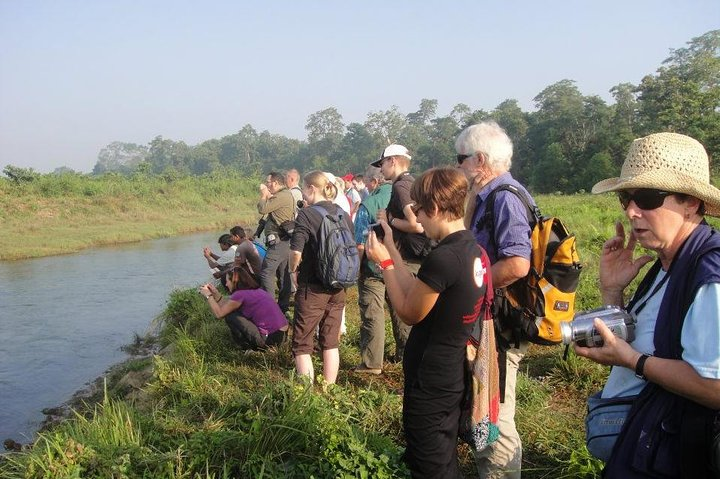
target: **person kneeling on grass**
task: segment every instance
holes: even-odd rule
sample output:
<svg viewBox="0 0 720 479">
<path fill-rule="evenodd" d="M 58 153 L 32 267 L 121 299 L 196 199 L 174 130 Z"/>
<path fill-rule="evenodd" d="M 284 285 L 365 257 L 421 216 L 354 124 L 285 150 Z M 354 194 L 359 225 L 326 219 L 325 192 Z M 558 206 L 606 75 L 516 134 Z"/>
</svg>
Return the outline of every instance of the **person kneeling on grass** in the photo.
<svg viewBox="0 0 720 479">
<path fill-rule="evenodd" d="M 231 294 L 228 298 L 224 298 L 214 285 L 209 283 L 200 287 L 199 291 L 207 299 L 209 307 L 216 318 L 224 318 L 236 343 L 243 349 L 259 350 L 278 345 L 286 340 L 288 328 L 288 322 L 277 303 L 268 292 L 260 288 L 258 283 L 244 267 L 234 268 L 233 273 L 227 275 L 226 285 Z"/>
</svg>

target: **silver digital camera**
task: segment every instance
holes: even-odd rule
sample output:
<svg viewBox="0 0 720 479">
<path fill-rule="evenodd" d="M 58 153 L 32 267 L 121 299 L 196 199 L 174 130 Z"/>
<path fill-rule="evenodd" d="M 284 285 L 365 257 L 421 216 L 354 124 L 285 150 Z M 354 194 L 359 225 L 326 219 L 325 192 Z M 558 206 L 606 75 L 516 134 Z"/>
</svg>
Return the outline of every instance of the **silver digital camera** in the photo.
<svg viewBox="0 0 720 479">
<path fill-rule="evenodd" d="M 635 331 L 636 319 L 634 316 L 618 306 L 601 306 L 603 307 L 576 313 L 572 321 L 564 322 L 560 323 L 561 334 L 563 343 L 568 344 L 575 342 L 578 346 L 587 347 L 601 347 L 603 344 L 603 340 L 593 323 L 595 318 L 599 318 L 604 322 L 614 335 L 628 342 L 635 340 Z"/>
</svg>

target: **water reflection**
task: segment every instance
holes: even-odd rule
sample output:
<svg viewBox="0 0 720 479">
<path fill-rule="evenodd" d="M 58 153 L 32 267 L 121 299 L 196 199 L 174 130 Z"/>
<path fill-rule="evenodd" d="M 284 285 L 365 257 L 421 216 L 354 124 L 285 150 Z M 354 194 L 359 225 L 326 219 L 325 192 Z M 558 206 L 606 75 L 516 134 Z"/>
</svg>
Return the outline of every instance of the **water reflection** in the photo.
<svg viewBox="0 0 720 479">
<path fill-rule="evenodd" d="M 0 440 L 10 437 L 24 443 L 31 438 L 43 418 L 41 409 L 61 404 L 85 384 L 101 374 L 111 365 L 125 359 L 125 354 L 119 349 L 133 340 L 134 333 L 143 334 L 154 317 L 161 312 L 171 289 L 194 286 L 210 278 L 206 262 L 202 255 L 202 246 L 209 245 L 216 251 L 218 232 L 214 232 L 94 249 L 76 254 L 11 262 L 0 262 L 0 429 Z"/>
</svg>

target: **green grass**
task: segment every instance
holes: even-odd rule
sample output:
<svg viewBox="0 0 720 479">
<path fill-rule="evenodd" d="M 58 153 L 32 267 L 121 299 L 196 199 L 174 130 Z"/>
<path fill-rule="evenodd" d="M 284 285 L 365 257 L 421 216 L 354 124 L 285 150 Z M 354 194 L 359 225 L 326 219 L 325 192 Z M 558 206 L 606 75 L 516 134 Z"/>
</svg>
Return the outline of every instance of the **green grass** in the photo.
<svg viewBox="0 0 720 479">
<path fill-rule="evenodd" d="M 304 477 L 408 477 L 400 458 L 403 448 L 401 425 L 402 368 L 398 364 L 387 364 L 383 375 L 368 377 L 350 372 L 359 359 L 359 317 L 356 288 L 349 290 L 346 313 L 348 329 L 341 342 L 341 370 L 337 385 L 312 387 L 294 375 L 294 365 L 288 345 L 262 353 L 245 353 L 235 348 L 224 322 L 211 317 L 205 301 L 193 290 L 175 291 L 170 298 L 163 317 L 165 325 L 157 341 L 170 352 L 153 360 L 154 372 L 143 401 L 126 400 L 118 388 L 108 387 L 104 399 L 86 413 L 43 433 L 30 450 L 10 455 L 0 463 L 0 476 L 10 478 L 72 477 L 155 478 Z M 517 425 L 524 443 L 523 478 L 558 478 L 597 477 L 602 464 L 589 456 L 584 443 L 585 398 L 601 387 L 610 369 L 570 354 L 567 361 L 562 359 L 563 347 L 532 347 L 521 364 L 517 392 Z M 575 309 L 598 307 L 597 264 L 602 242 L 614 233 L 614 222 L 623 217 L 613 196 L 543 196 L 537 199 L 544 213 L 559 216 L 578 237 L 583 270 Z M 458 446 L 464 476 L 477 478 L 471 453 L 465 445 Z M 393 354 L 392 335 L 387 321 L 386 353 Z M 143 370 L 148 362 L 128 365 L 124 371 Z"/>
<path fill-rule="evenodd" d="M 254 227 L 258 216 L 255 208 L 259 179 L 245 177 L 232 171 L 199 177 L 143 176 L 129 177 L 106 175 L 98 177 L 75 175 L 42 175 L 35 181 L 17 184 L 5 179 L 0 179 L 0 221 L 3 226 L 3 233 L 0 237 L 0 260 L 18 259 L 76 252 L 89 247 L 138 241 L 212 229 L 227 229 L 237 224 Z"/>
</svg>

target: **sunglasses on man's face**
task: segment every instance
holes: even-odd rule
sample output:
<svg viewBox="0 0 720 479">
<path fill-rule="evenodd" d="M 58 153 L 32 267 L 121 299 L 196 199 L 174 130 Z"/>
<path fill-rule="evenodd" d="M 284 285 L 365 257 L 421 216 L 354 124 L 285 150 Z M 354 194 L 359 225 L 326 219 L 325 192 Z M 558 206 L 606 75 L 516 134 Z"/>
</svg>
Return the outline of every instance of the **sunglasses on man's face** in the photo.
<svg viewBox="0 0 720 479">
<path fill-rule="evenodd" d="M 473 155 L 458 154 L 456 157 L 458 164 L 462 164 L 466 159 L 472 157 Z"/>
<path fill-rule="evenodd" d="M 673 192 L 651 189 L 639 189 L 632 193 L 628 191 L 618 191 L 618 198 L 624 210 L 628 208 L 630 201 L 634 201 L 637 207 L 643 210 L 653 210 L 658 208 L 663 205 L 666 197 L 674 194 Z"/>
</svg>

